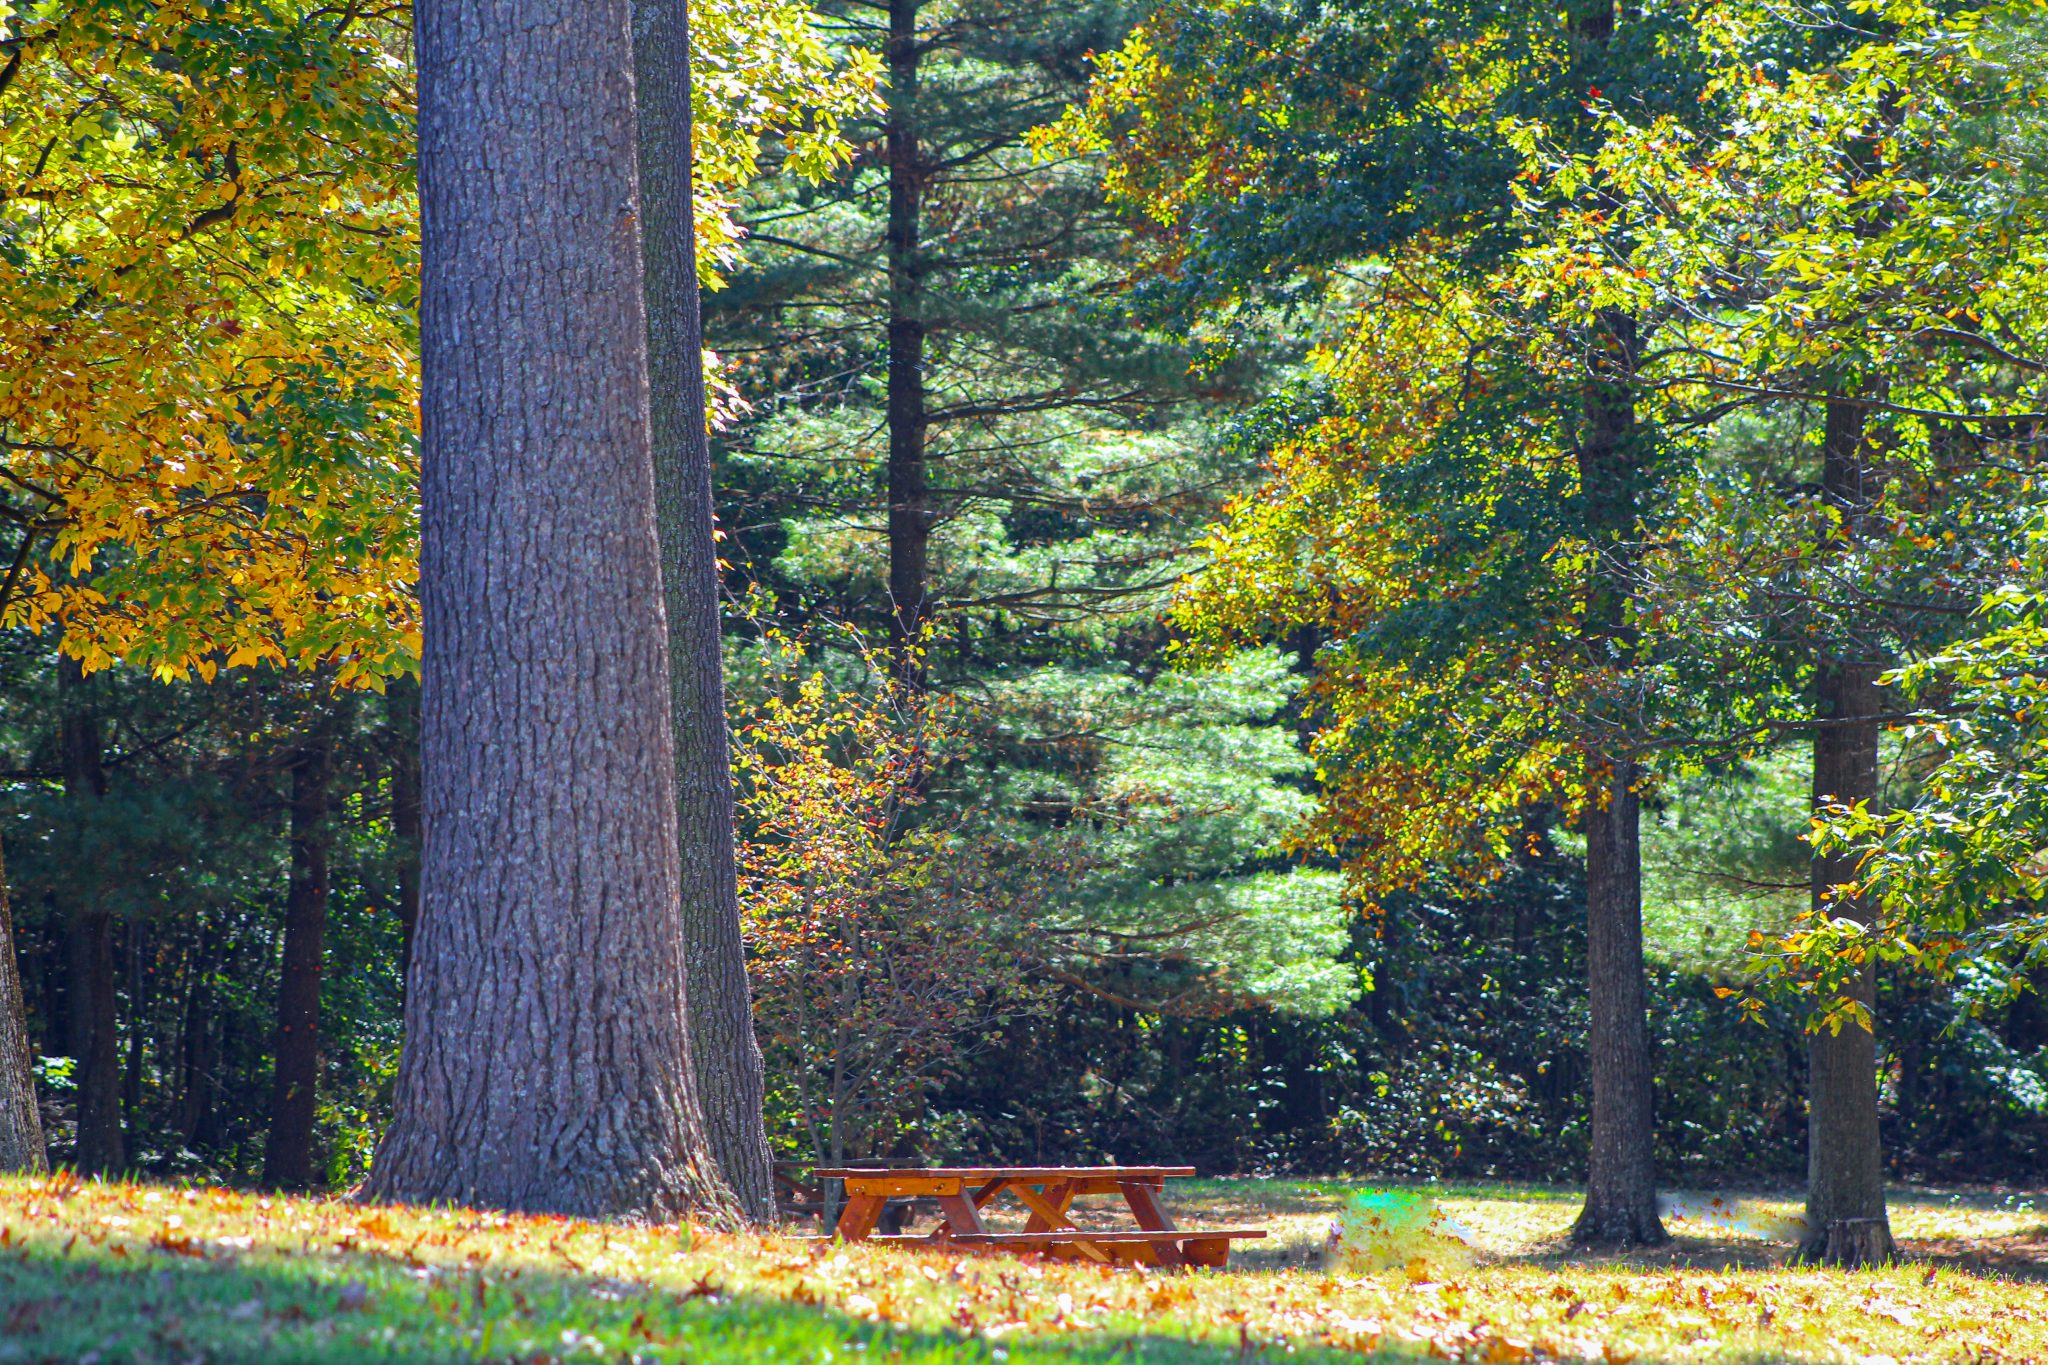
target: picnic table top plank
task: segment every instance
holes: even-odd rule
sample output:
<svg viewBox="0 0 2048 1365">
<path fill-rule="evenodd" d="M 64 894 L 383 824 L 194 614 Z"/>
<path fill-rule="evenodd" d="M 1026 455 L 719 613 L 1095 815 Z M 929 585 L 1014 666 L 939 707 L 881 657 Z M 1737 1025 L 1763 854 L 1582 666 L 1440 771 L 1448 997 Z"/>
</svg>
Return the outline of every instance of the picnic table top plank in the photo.
<svg viewBox="0 0 2048 1365">
<path fill-rule="evenodd" d="M 977 1180 L 1136 1179 L 1193 1177 L 1194 1166 L 976 1166 L 972 1167 L 874 1167 L 812 1168 L 813 1178 L 864 1179 L 905 1178 L 931 1178 Z"/>
</svg>

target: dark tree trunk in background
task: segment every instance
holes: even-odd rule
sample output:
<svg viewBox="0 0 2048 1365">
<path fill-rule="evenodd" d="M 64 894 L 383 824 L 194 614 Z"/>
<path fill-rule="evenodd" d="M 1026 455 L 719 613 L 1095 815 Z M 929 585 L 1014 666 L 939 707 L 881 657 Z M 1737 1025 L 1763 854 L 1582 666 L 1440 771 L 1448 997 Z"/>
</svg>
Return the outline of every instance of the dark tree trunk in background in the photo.
<svg viewBox="0 0 2048 1365">
<path fill-rule="evenodd" d="M 629 0 L 424 0 L 416 6 L 423 246 L 422 340 L 423 890 L 392 1118 L 366 1188 L 369 1197 L 602 1217 L 672 1218 L 694 1209 L 732 1213 L 706 1144 L 691 1072 L 679 902 L 674 764 L 650 440 Z"/>
<path fill-rule="evenodd" d="M 885 139 L 888 170 L 888 210 L 885 240 L 889 290 L 887 336 L 887 515 L 892 632 L 899 679 L 920 685 L 925 672 L 916 654 L 928 608 L 929 540 L 934 519 L 926 458 L 928 423 L 925 382 L 926 327 L 923 317 L 923 268 L 920 237 L 923 193 L 927 171 L 921 160 L 916 113 L 921 53 L 916 33 L 921 0 L 889 0 L 889 34 L 884 54 L 888 75 Z"/>
<path fill-rule="evenodd" d="M 127 981 L 130 1017 L 135 1023 L 129 1030 L 122 1088 L 123 1124 L 132 1129 L 139 1117 L 147 1041 L 145 1028 L 138 1022 L 147 1019 L 149 1004 L 147 961 L 149 934 L 147 925 L 131 919 L 124 926 L 124 947 L 127 966 Z"/>
<path fill-rule="evenodd" d="M 1801 1258 L 1851 1266 L 1887 1261 L 1896 1254 L 1887 1214 L 1879 1117 L 1876 1039 L 1872 1030 L 1852 1020 L 1835 1032 L 1816 1032 L 1809 1044 L 1809 1190 Z M 1879 798 L 1880 666 L 1851 640 L 1836 658 L 1820 660 L 1816 677 L 1819 727 L 1815 732 L 1812 795 L 1816 808 L 1835 802 L 1877 804 Z M 1842 535 L 1854 538 L 1879 495 L 1878 475 L 1867 459 L 1863 407 L 1843 403 L 1828 404 L 1824 440 L 1823 496 L 1843 514 Z M 1868 909 L 1855 897 L 1834 898 L 1833 887 L 1855 879 L 1856 855 L 1840 852 L 1816 855 L 1812 870 L 1812 908 L 1834 917 L 1868 922 Z M 1867 964 L 1852 984 L 1853 995 L 1866 1009 L 1875 1010 L 1875 964 Z"/>
<path fill-rule="evenodd" d="M 329 893 L 329 793 L 334 735 L 325 719 L 290 759 L 289 833 L 290 863 L 282 963 L 277 1008 L 275 1063 L 263 1177 L 268 1186 L 297 1190 L 309 1189 L 314 1181 L 313 1138 L 320 1051 L 319 1014 Z"/>
<path fill-rule="evenodd" d="M 420 698 L 418 680 L 401 678 L 390 683 L 387 692 L 393 743 L 390 774 L 396 890 L 401 933 L 400 966 L 402 976 L 409 977 L 412 948 L 419 916 L 421 837 L 420 749 Z"/>
<path fill-rule="evenodd" d="M 758 1223 L 775 1217 L 772 1168 L 763 1115 L 764 1066 L 754 1030 L 737 889 L 732 774 L 723 680 L 722 631 L 711 460 L 705 413 L 702 319 L 695 257 L 688 17 L 686 0 L 634 0 L 634 44 L 654 483 L 669 641 L 669 667 L 680 841 L 680 883 L 692 1061 L 710 1149 L 742 1215 Z"/>
<path fill-rule="evenodd" d="M 1638 769 L 1624 753 L 1602 752 L 1597 746 L 1587 753 L 1586 835 L 1591 1132 L 1586 1203 L 1573 1229 L 1574 1241 L 1602 1245 L 1653 1245 L 1667 1240 L 1656 1207 L 1652 1077 L 1642 941 Z M 1633 386 L 1641 340 L 1632 317 L 1604 314 L 1592 340 L 1595 358 L 1585 397 L 1585 426 L 1577 458 L 1588 540 L 1597 555 L 1587 586 L 1586 639 L 1592 665 L 1624 671 L 1632 666 L 1633 640 L 1625 618 L 1633 586 L 1639 476 Z M 1599 716 L 1592 723 L 1614 729 L 1617 746 L 1626 746 L 1625 717 Z"/>
<path fill-rule="evenodd" d="M 113 917 L 99 904 L 91 866 L 74 867 L 66 923 L 68 1049 L 74 1061 L 77 1102 L 77 1140 L 72 1164 L 83 1174 L 108 1174 L 125 1169 L 127 1162 L 122 1116 Z M 77 811 L 104 797 L 108 786 L 102 762 L 102 734 L 80 665 L 67 657 L 59 660 L 60 744 L 66 793 Z"/>
<path fill-rule="evenodd" d="M 0 860 L 0 1173 L 40 1173 L 47 1170 L 47 1156 L 33 1080 L 33 1051 L 27 1027 L 26 1005 L 15 947 L 10 895 L 4 864 Z"/>
<path fill-rule="evenodd" d="M 216 941 L 210 924 L 203 911 L 196 926 L 193 947 L 187 962 L 188 991 L 181 1035 L 181 1093 L 177 1127 L 187 1146 L 198 1149 L 213 1140 L 213 1105 L 218 1086 L 217 1070 L 219 1059 L 212 979 Z"/>
</svg>

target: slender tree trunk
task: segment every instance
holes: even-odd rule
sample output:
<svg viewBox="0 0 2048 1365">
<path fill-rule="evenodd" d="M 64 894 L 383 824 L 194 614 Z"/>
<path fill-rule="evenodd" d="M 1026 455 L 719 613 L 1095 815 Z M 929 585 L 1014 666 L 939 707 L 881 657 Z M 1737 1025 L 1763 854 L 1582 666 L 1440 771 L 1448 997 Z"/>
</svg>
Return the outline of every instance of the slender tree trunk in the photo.
<svg viewBox="0 0 2048 1365">
<path fill-rule="evenodd" d="M 329 804 L 333 735 L 325 717 L 290 760 L 289 834 L 290 860 L 282 966 L 277 1007 L 278 1027 L 263 1180 L 270 1186 L 298 1190 L 310 1188 L 314 1182 L 313 1143 L 320 1050 L 319 1013 L 329 892 Z"/>
<path fill-rule="evenodd" d="M 921 56 L 917 28 L 921 0 L 891 0 L 885 57 L 889 80 L 885 138 L 889 180 L 885 242 L 889 292 L 886 418 L 888 431 L 887 506 L 892 631 L 898 678 L 914 686 L 921 684 L 925 673 L 919 651 L 928 606 L 929 540 L 934 519 L 926 458 L 928 425 L 925 385 L 926 326 L 923 317 L 924 264 L 921 259 L 921 214 L 926 170 L 921 160 L 916 111 Z"/>
<path fill-rule="evenodd" d="M 26 1005 L 15 947 L 10 895 L 3 861 L 0 861 L 0 1173 L 41 1173 L 47 1170 L 47 1157 L 32 1071 L 33 1050 L 27 1026 Z"/>
<path fill-rule="evenodd" d="M 422 902 L 392 1121 L 366 1187 L 370 1196 L 589 1216 L 674 1218 L 692 1209 L 732 1216 L 706 1144 L 690 1063 L 680 906 L 674 758 L 650 438 L 629 0 L 424 0 L 416 6 L 422 219 L 423 793 Z"/>
<path fill-rule="evenodd" d="M 73 869 L 78 883 L 72 890 L 66 921 L 68 1046 L 76 1065 L 77 1137 L 73 1163 L 82 1174 L 111 1174 L 127 1167 L 122 1115 L 113 916 L 99 905 L 92 883 L 93 868 Z M 60 741 L 66 793 L 79 816 L 107 793 L 100 722 L 85 694 L 87 685 L 80 665 L 66 656 L 59 659 Z"/>
<path fill-rule="evenodd" d="M 1888 1224 L 1878 1109 L 1877 1050 L 1873 1029 L 1852 1020 L 1836 1032 L 1820 1031 L 1809 1042 L 1809 1188 L 1802 1258 L 1840 1265 L 1872 1264 L 1892 1259 L 1896 1250 Z M 1856 657 L 1863 652 L 1850 643 L 1839 658 L 1823 660 L 1817 670 L 1817 707 L 1823 726 L 1815 731 L 1812 795 L 1816 808 L 1835 802 L 1875 804 L 1879 800 L 1880 664 Z M 1822 495 L 1843 514 L 1843 536 L 1856 537 L 1881 490 L 1865 448 L 1864 408 L 1833 402 L 1827 407 Z M 1812 867 L 1812 908 L 1830 916 L 1868 922 L 1868 909 L 1857 897 L 1835 897 L 1834 887 L 1854 880 L 1856 857 L 1851 852 L 1817 854 Z M 1852 985 L 1854 998 L 1874 1014 L 1876 987 L 1874 965 L 1866 965 Z"/>
<path fill-rule="evenodd" d="M 669 640 L 669 667 L 680 841 L 681 898 L 691 1051 L 708 1140 L 719 1171 L 744 1217 L 764 1224 L 775 1217 L 772 1166 L 763 1116 L 764 1070 L 754 1028 L 737 889 L 732 775 L 723 681 L 722 632 L 712 473 L 704 397 L 702 318 L 695 257 L 688 13 L 686 0 L 634 0 L 634 43 L 654 482 Z"/>
<path fill-rule="evenodd" d="M 1588 1048 L 1592 1119 L 1586 1203 L 1573 1229 L 1576 1242 L 1604 1245 L 1653 1245 L 1667 1240 L 1656 1207 L 1652 1077 L 1642 945 L 1638 770 L 1628 757 L 1595 751 L 1587 755 L 1588 793 L 1583 819 L 1587 840 L 1588 977 L 1590 1017 Z M 1640 342 L 1633 318 L 1613 313 L 1603 317 L 1594 341 L 1598 349 L 1585 397 L 1585 429 L 1577 459 L 1588 534 L 1597 556 L 1588 584 L 1587 641 L 1594 665 L 1623 671 L 1632 666 L 1633 639 L 1625 618 L 1633 581 L 1638 479 L 1633 383 Z M 1624 721 L 1604 716 L 1598 723 L 1618 725 Z"/>
<path fill-rule="evenodd" d="M 1632 764 L 1617 762 L 1599 778 L 1604 805 L 1586 811 L 1590 1031 L 1591 1135 L 1586 1202 L 1573 1230 L 1576 1242 L 1606 1245 L 1652 1245 L 1667 1240 L 1657 1210 L 1652 1082 L 1642 937 L 1639 802 L 1633 787 L 1637 775 Z"/>
<path fill-rule="evenodd" d="M 149 1006 L 148 977 L 146 967 L 149 933 L 146 923 L 130 920 L 124 924 L 123 945 L 126 961 L 130 1024 L 126 1045 L 127 1053 L 122 1082 L 122 1109 L 124 1126 L 132 1130 L 139 1120 L 142 1101 L 142 1077 L 146 1056 L 147 1031 L 145 1023 Z"/>
<path fill-rule="evenodd" d="M 417 680 L 401 677 L 390 684 L 387 694 L 394 743 L 390 761 L 391 813 L 396 863 L 396 890 L 401 933 L 400 971 L 409 978 L 412 946 L 419 918 L 421 841 L 420 745 L 420 694 Z"/>
<path fill-rule="evenodd" d="M 212 1137 L 212 1111 L 218 1061 L 211 982 L 215 941 L 203 911 L 198 920 L 187 969 L 189 976 L 182 1036 L 181 1097 L 177 1127 L 187 1146 L 201 1147 Z"/>
</svg>

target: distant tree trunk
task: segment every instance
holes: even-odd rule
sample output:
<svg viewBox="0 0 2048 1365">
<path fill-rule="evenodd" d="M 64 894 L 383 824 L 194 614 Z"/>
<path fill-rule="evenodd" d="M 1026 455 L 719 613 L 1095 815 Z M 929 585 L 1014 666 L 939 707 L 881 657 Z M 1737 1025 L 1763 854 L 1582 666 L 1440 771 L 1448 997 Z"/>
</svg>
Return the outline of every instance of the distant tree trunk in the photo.
<svg viewBox="0 0 2048 1365">
<path fill-rule="evenodd" d="M 629 0 L 424 0 L 416 5 L 422 222 L 423 897 L 392 1118 L 367 1185 L 368 1196 L 597 1217 L 675 1218 L 692 1209 L 733 1214 L 713 1166 L 692 1081 L 682 945 L 673 749 L 650 439 Z"/>
<path fill-rule="evenodd" d="M 127 1039 L 127 1054 L 122 1083 L 122 1108 L 124 1125 L 132 1129 L 139 1119 L 142 1102 L 142 1081 L 146 1055 L 147 1031 L 144 1025 L 149 1005 L 147 963 L 148 924 L 131 919 L 124 926 L 124 947 L 127 964 L 127 983 L 131 1025 Z"/>
<path fill-rule="evenodd" d="M 692 1058 L 711 1151 L 742 1215 L 757 1223 L 774 1219 L 772 1166 L 763 1115 L 764 1067 L 754 1028 L 736 878 L 732 773 L 724 691 L 719 574 L 702 362 L 703 337 L 693 219 L 691 84 L 687 0 L 634 0 L 634 43 L 654 482 L 669 636 L 669 666 L 680 842 L 681 898 Z"/>
<path fill-rule="evenodd" d="M 198 919 L 193 946 L 187 961 L 188 984 L 182 1037 L 181 1095 L 177 1127 L 186 1145 L 197 1148 L 210 1142 L 213 1134 L 213 1100 L 217 1085 L 218 1050 L 211 975 L 215 968 L 212 956 L 216 942 L 203 912 Z"/>
<path fill-rule="evenodd" d="M 0 1173 L 41 1173 L 47 1170 L 47 1156 L 33 1079 L 33 1049 L 27 1026 L 26 1005 L 16 953 L 9 891 L 4 864 L 0 860 Z"/>
<path fill-rule="evenodd" d="M 1878 1105 L 1876 1038 L 1871 1029 L 1850 1021 L 1837 1032 L 1816 1032 L 1809 1042 L 1809 1187 L 1802 1259 L 1851 1266 L 1884 1262 L 1896 1255 L 1887 1214 Z M 1837 658 L 1822 660 L 1816 674 L 1819 728 L 1815 731 L 1812 796 L 1816 808 L 1834 802 L 1876 804 L 1879 798 L 1880 667 L 1850 641 Z M 1865 447 L 1864 408 L 1846 403 L 1829 403 L 1825 417 L 1823 496 L 1843 514 L 1843 536 L 1854 538 L 1879 495 L 1879 484 Z M 1856 854 L 1849 852 L 1817 854 L 1812 867 L 1812 908 L 1832 916 L 1867 923 L 1869 910 L 1858 898 L 1833 896 L 1835 886 L 1855 879 Z M 1866 965 L 1853 984 L 1853 998 L 1873 1012 L 1877 998 L 1874 965 Z"/>
<path fill-rule="evenodd" d="M 1573 1229 L 1574 1241 L 1599 1245 L 1654 1245 L 1666 1240 L 1656 1201 L 1652 1077 L 1642 943 L 1638 768 L 1625 756 L 1594 751 L 1587 754 L 1588 794 L 1583 820 L 1587 841 L 1587 897 L 1591 1135 L 1586 1203 Z M 1633 582 L 1638 480 L 1633 382 L 1640 345 L 1636 322 L 1623 314 L 1607 314 L 1600 321 L 1595 364 L 1585 395 L 1585 427 L 1577 459 L 1588 535 L 1597 556 L 1587 586 L 1586 636 L 1595 666 L 1631 668 L 1634 642 L 1625 617 Z"/>
<path fill-rule="evenodd" d="M 73 1163 L 82 1174 L 109 1174 L 125 1169 L 127 1161 L 123 1128 L 113 918 L 101 905 L 93 887 L 94 868 L 76 867 L 66 920 L 68 1047 L 76 1065 L 77 1137 Z M 66 794 L 80 813 L 107 794 L 100 723 L 86 696 L 84 673 L 76 660 L 59 657 L 60 744 Z"/>
<path fill-rule="evenodd" d="M 888 431 L 887 514 L 892 631 L 899 679 L 920 686 L 925 671 L 917 652 L 927 611 L 930 533 L 934 520 L 927 465 L 928 416 L 925 389 L 926 326 L 923 316 L 924 269 L 920 236 L 926 170 L 921 160 L 916 113 L 921 55 L 917 32 L 920 0 L 889 0 L 889 35 L 885 48 L 888 82 L 885 140 L 888 171 L 888 207 L 885 240 L 889 292 L 886 418 Z"/>
<path fill-rule="evenodd" d="M 1587 843 L 1588 965 L 1590 1020 L 1588 1058 L 1592 1094 L 1591 1133 L 1586 1202 L 1572 1234 L 1577 1242 L 1604 1245 L 1654 1245 L 1667 1239 L 1657 1211 L 1652 1082 L 1642 937 L 1639 812 L 1634 765 L 1617 761 L 1599 780 L 1604 807 L 1589 807 L 1583 818 Z"/>
<path fill-rule="evenodd" d="M 409 977 L 411 953 L 419 916 L 421 838 L 420 747 L 420 694 L 417 679 L 401 678 L 390 683 L 387 694 L 394 743 L 390 761 L 391 813 L 396 870 L 396 889 L 401 937 L 399 966 L 403 976 Z"/>
<path fill-rule="evenodd" d="M 263 1176 L 266 1185 L 301 1191 L 313 1185 L 313 1143 L 320 1050 L 319 1015 L 329 894 L 329 800 L 333 736 L 325 718 L 290 758 L 289 834 L 290 860 L 282 965 L 278 997 L 275 1063 Z"/>
</svg>

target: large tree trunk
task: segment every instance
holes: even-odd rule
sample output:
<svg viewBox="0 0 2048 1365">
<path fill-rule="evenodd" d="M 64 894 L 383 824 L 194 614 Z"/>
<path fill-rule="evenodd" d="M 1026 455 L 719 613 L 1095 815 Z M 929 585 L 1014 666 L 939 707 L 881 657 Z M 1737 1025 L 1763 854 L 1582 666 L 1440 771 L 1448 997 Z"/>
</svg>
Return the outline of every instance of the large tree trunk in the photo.
<svg viewBox="0 0 2048 1365">
<path fill-rule="evenodd" d="M 319 1012 L 329 891 L 329 790 L 332 761 L 332 735 L 324 718 L 290 760 L 289 834 L 290 860 L 282 966 L 277 1007 L 278 1029 L 263 1179 L 269 1186 L 302 1190 L 313 1185 L 313 1136 L 320 1051 Z"/>
<path fill-rule="evenodd" d="M 764 1068 L 754 1029 L 737 890 L 732 775 L 723 682 L 722 633 L 712 474 L 704 398 L 703 339 L 693 220 L 691 89 L 687 0 L 634 0 L 634 40 L 654 479 L 669 638 L 669 665 L 680 842 L 681 899 L 692 1059 L 711 1152 L 743 1216 L 764 1223 L 775 1216 L 772 1168 L 763 1116 Z"/>
<path fill-rule="evenodd" d="M 691 1209 L 731 1213 L 706 1146 L 688 1050 L 668 668 L 650 445 L 629 0 L 424 0 L 416 6 L 423 245 L 423 895 L 392 1121 L 366 1187 L 370 1196 L 589 1216 L 674 1218 Z"/>
<path fill-rule="evenodd" d="M 884 52 L 889 81 L 885 138 L 889 180 L 885 242 L 889 292 L 886 418 L 888 431 L 887 506 L 892 633 L 898 678 L 915 686 L 925 677 L 919 646 L 928 609 L 929 538 L 934 519 L 926 458 L 928 419 L 924 379 L 926 342 L 920 228 L 926 170 L 921 161 L 916 112 L 921 54 L 916 28 L 921 0 L 889 0 L 889 35 Z"/>
<path fill-rule="evenodd" d="M 68 1047 L 76 1066 L 77 1134 L 73 1163 L 82 1174 L 109 1174 L 125 1169 L 127 1161 L 123 1126 L 113 916 L 101 906 L 92 884 L 93 868 L 74 868 L 66 919 Z M 78 661 L 63 657 L 59 659 L 60 744 L 66 793 L 79 816 L 107 793 L 100 722 L 85 694 L 87 684 Z"/>
<path fill-rule="evenodd" d="M 1588 794 L 1583 819 L 1587 842 L 1587 893 L 1591 1139 L 1586 1202 L 1572 1234 L 1579 1243 L 1605 1245 L 1649 1245 L 1666 1241 L 1656 1201 L 1652 1078 L 1642 944 L 1638 769 L 1625 755 L 1595 751 L 1587 755 Z M 1597 554 L 1587 585 L 1586 640 L 1592 666 L 1626 671 L 1633 663 L 1633 640 L 1625 612 L 1633 586 L 1638 476 L 1633 385 L 1641 341 L 1633 318 L 1608 313 L 1595 336 L 1596 357 L 1585 395 L 1585 426 L 1577 459 L 1588 539 Z"/>
<path fill-rule="evenodd" d="M 47 1156 L 33 1080 L 32 1059 L 33 1051 L 27 1025 L 26 1006 L 14 941 L 10 894 L 3 861 L 0 861 L 0 1173 L 41 1173 L 47 1170 Z"/>
<path fill-rule="evenodd" d="M 1814 1033 L 1809 1044 L 1809 1188 L 1802 1258 L 1846 1266 L 1883 1262 L 1896 1254 L 1887 1217 L 1878 1104 L 1876 1040 L 1872 1029 L 1852 1020 L 1836 1031 Z M 1836 658 L 1821 661 L 1816 677 L 1819 727 L 1815 732 L 1812 794 L 1816 809 L 1832 802 L 1875 804 L 1879 800 L 1880 668 L 1850 641 Z M 1879 495 L 1878 479 L 1865 450 L 1863 408 L 1832 402 L 1827 408 L 1822 495 L 1843 514 L 1842 535 L 1853 538 Z M 1860 922 L 1868 921 L 1868 909 L 1855 897 L 1835 897 L 1834 887 L 1855 880 L 1856 854 L 1844 851 L 1816 855 L 1812 869 L 1812 904 L 1815 911 Z M 1852 995 L 1868 1011 L 1876 1004 L 1874 965 L 1865 965 L 1852 984 Z"/>
</svg>

